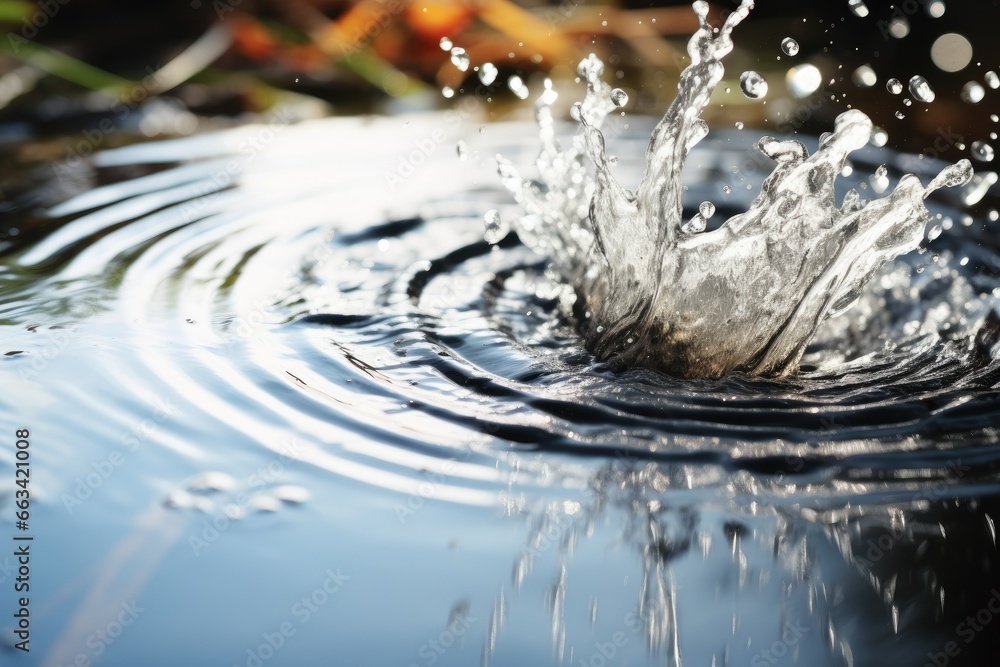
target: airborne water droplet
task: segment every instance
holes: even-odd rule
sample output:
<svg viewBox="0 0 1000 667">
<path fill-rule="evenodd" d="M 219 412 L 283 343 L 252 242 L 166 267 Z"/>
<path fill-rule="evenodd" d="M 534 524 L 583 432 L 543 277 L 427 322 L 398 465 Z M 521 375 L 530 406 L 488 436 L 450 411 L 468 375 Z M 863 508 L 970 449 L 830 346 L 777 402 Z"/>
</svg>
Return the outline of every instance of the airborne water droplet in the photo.
<svg viewBox="0 0 1000 667">
<path fill-rule="evenodd" d="M 928 240 L 932 241 L 938 238 L 941 234 L 943 230 L 940 225 L 935 225 L 928 231 L 927 236 Z"/>
<path fill-rule="evenodd" d="M 456 151 L 458 156 L 461 161 L 466 161 L 468 156 L 468 151 L 466 142 L 462 140 L 459 140 L 456 145 Z"/>
<path fill-rule="evenodd" d="M 465 50 L 460 47 L 455 47 L 451 49 L 450 58 L 453 65 L 459 70 L 464 72 L 468 70 L 470 63 L 470 58 Z"/>
<path fill-rule="evenodd" d="M 444 86 L 441 91 L 444 98 L 451 98 L 455 96 L 455 91 L 449 86 Z"/>
<path fill-rule="evenodd" d="M 848 0 L 848 5 L 851 11 L 857 16 L 862 18 L 868 16 L 869 10 L 864 1 L 865 0 Z"/>
<path fill-rule="evenodd" d="M 866 64 L 858 67 L 852 74 L 852 80 L 858 87 L 867 88 L 874 86 L 878 79 L 877 73 L 875 71 L 871 66 Z"/>
<path fill-rule="evenodd" d="M 506 222 L 502 220 L 496 209 L 491 209 L 484 214 L 485 229 L 484 234 L 484 239 L 491 245 L 500 242 L 510 231 L 509 226 Z"/>
<path fill-rule="evenodd" d="M 961 99 L 967 103 L 972 104 L 978 104 L 985 96 L 985 90 L 982 85 L 975 81 L 969 81 L 964 86 L 960 95 Z"/>
<path fill-rule="evenodd" d="M 490 62 L 486 62 L 480 67 L 478 75 L 483 85 L 491 85 L 496 80 L 498 73 L 498 68 Z"/>
<path fill-rule="evenodd" d="M 909 82 L 909 89 L 914 98 L 923 103 L 929 103 L 933 102 L 936 96 L 933 90 L 925 78 L 919 75 L 914 75 Z"/>
<path fill-rule="evenodd" d="M 740 78 L 741 89 L 744 95 L 750 99 L 759 99 L 767 94 L 768 89 L 768 85 L 763 76 L 756 72 L 751 70 L 743 73 Z"/>
<path fill-rule="evenodd" d="M 724 185 L 722 188 L 724 194 L 728 195 L 732 193 L 732 188 L 728 185 Z"/>
<path fill-rule="evenodd" d="M 508 87 L 518 98 L 524 100 L 529 96 L 529 90 L 519 75 L 513 75 L 508 80 Z"/>
<path fill-rule="evenodd" d="M 988 162 L 992 161 L 994 158 L 994 150 L 992 146 L 982 141 L 974 141 L 971 146 L 971 150 L 974 157 L 981 161 Z"/>
<path fill-rule="evenodd" d="M 446 35 L 440 39 L 439 44 L 441 49 L 445 51 L 450 51 L 453 47 L 453 42 Z"/>
<path fill-rule="evenodd" d="M 1000 78 L 995 71 L 989 71 L 984 74 L 984 79 L 987 85 L 992 89 L 996 89 L 1000 88 Z"/>
<path fill-rule="evenodd" d="M 738 120 L 735 124 L 736 129 L 741 131 L 744 127 L 744 123 Z"/>
<path fill-rule="evenodd" d="M 716 209 L 715 204 L 709 201 L 705 201 L 700 204 L 699 208 L 699 212 L 706 220 L 711 218 L 715 213 Z"/>
<path fill-rule="evenodd" d="M 781 48 L 784 53 L 789 56 L 795 56 L 799 53 L 800 49 L 799 45 L 796 40 L 790 37 L 785 37 L 781 43 Z"/>
<path fill-rule="evenodd" d="M 577 72 L 580 77 L 588 81 L 600 79 L 604 72 L 604 63 L 593 53 L 591 53 L 579 63 Z"/>
<path fill-rule="evenodd" d="M 621 108 L 627 104 L 629 99 L 628 94 L 620 88 L 616 88 L 610 92 L 611 100 L 615 105 L 616 107 Z"/>
<path fill-rule="evenodd" d="M 889 92 L 895 95 L 900 94 L 903 90 L 903 86 L 900 80 L 896 78 L 890 78 L 886 83 L 886 87 Z"/>
</svg>

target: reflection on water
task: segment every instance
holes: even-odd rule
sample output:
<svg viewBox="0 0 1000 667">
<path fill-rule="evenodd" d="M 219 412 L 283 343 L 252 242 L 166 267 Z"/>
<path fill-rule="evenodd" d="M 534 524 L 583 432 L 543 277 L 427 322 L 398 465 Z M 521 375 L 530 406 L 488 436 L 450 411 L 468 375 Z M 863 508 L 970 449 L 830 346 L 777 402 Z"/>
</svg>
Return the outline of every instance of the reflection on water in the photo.
<svg viewBox="0 0 1000 667">
<path fill-rule="evenodd" d="M 461 132 L 436 115 L 402 120 L 331 121 L 272 129 L 264 151 L 239 151 L 263 127 L 108 151 L 82 170 L 80 191 L 52 207 L 7 213 L 3 226 L 17 225 L 1 270 L 4 413 L 34 433 L 37 551 L 33 572 L 36 651 L 14 657 L 26 664 L 179 664 L 197 650 L 199 665 L 450 665 L 487 664 L 867 665 L 892 656 L 901 664 L 978 664 L 995 649 L 997 472 L 997 381 L 988 334 L 973 349 L 954 344 L 943 330 L 960 281 L 984 295 L 997 286 L 995 224 L 974 210 L 972 225 L 955 224 L 924 254 L 896 262 L 863 300 L 893 299 L 893 271 L 928 277 L 863 326 L 847 317 L 830 322 L 798 377 L 788 381 L 683 382 L 649 371 L 613 372 L 586 353 L 572 324 L 558 315 L 564 292 L 540 259 L 511 236 L 494 247 L 482 241 L 484 211 L 515 212 L 495 185 L 495 153 L 523 161 L 527 125 L 491 125 L 485 134 Z M 722 210 L 745 208 L 763 175 L 756 169 L 731 172 L 752 150 L 733 135 L 707 141 L 694 151 L 685 202 L 695 208 L 710 189 Z M 854 158 L 856 182 L 887 161 L 893 172 L 916 169 L 904 157 L 867 148 Z M 453 132 L 401 182 L 388 178 L 436 131 Z M 619 134 L 621 155 L 641 155 L 648 126 Z M 895 347 L 892 334 L 915 320 L 943 325 L 924 332 Z M 941 199 L 932 209 L 959 221 L 958 200 Z M 448 149 L 461 134 L 468 142 L 465 162 Z M 0 475 L 10 478 L 12 456 L 3 456 Z M 341 156 L 364 153 L 360 165 Z"/>
</svg>

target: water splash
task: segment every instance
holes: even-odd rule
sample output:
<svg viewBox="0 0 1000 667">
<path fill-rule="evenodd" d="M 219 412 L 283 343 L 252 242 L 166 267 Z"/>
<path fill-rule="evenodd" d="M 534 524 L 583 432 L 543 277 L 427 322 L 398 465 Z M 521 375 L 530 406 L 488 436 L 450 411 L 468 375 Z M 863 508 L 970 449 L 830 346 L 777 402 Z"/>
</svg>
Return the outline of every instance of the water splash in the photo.
<svg viewBox="0 0 1000 667">
<path fill-rule="evenodd" d="M 571 113 L 583 128 L 566 151 L 555 141 L 550 95 L 535 105 L 542 146 L 537 162 L 539 180 L 524 180 L 508 161 L 498 156 L 500 179 L 527 214 L 515 223 L 519 236 L 529 246 L 551 257 L 554 269 L 576 289 L 564 301 L 573 303 L 587 347 L 599 358 L 613 361 L 615 365 L 653 367 L 676 376 L 718 378 L 737 372 L 753 375 L 785 376 L 795 372 L 808 343 L 824 320 L 848 308 L 886 261 L 920 246 L 928 216 L 923 200 L 935 189 L 967 183 L 974 175 L 968 159 L 946 169 L 925 188 L 915 176 L 905 174 L 888 197 L 866 202 L 853 190 L 838 208 L 834 200 L 834 178 L 843 171 L 849 153 L 866 145 L 874 133 L 871 119 L 856 109 L 839 115 L 834 130 L 812 156 L 801 142 L 762 137 L 755 147 L 778 164 L 749 208 L 712 231 L 682 220 L 682 167 L 690 149 L 709 133 L 700 115 L 725 72 L 721 60 L 733 49 L 731 32 L 753 9 L 753 0 L 745 0 L 717 31 L 707 22 L 708 4 L 698 1 L 693 6 L 701 25 L 687 46 L 692 63 L 682 72 L 678 95 L 653 132 L 646 154 L 646 173 L 634 193 L 620 185 L 611 172 L 600 127 L 608 113 L 617 108 L 608 85 L 601 80 L 605 66 L 592 53 L 577 70 L 587 86 L 586 98 Z M 910 88 L 921 101 L 930 101 L 934 94 L 915 80 Z M 585 157 L 596 167 L 590 175 Z"/>
</svg>

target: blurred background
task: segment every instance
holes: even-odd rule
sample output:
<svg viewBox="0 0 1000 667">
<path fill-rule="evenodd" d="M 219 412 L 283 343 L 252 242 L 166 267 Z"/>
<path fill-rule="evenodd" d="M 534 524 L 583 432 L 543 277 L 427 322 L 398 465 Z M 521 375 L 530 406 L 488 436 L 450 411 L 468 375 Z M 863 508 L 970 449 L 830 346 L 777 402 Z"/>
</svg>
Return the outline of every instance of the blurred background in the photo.
<svg viewBox="0 0 1000 667">
<path fill-rule="evenodd" d="M 495 64 L 497 77 L 487 90 L 492 117 L 531 113 L 506 83 L 516 74 L 537 91 L 540 78 L 573 79 L 578 59 L 594 51 L 607 63 L 606 77 L 629 94 L 628 111 L 660 115 L 672 98 L 680 69 L 686 64 L 685 42 L 697 24 L 689 2 L 490 0 L 192 0 L 136 3 L 123 0 L 0 1 L 0 18 L 7 33 L 0 56 L 0 151 L 20 159 L 41 158 L 63 146 L 24 142 L 114 126 L 104 145 L 111 146 L 144 137 L 174 136 L 216 126 L 246 122 L 280 104 L 303 117 L 440 108 L 454 105 L 479 86 L 478 65 Z M 998 107 L 994 72 L 1000 65 L 994 27 L 1000 24 L 1000 0 L 968 2 L 933 0 L 827 0 L 805 3 L 788 0 L 760 0 L 751 20 L 740 27 L 709 121 L 817 134 L 829 129 L 836 114 L 854 105 L 872 116 L 890 147 L 952 160 L 967 155 L 973 140 L 989 141 Z M 739 74 L 753 68 L 769 82 L 767 96 L 753 101 L 740 94 Z M 907 83 L 914 74 L 926 77 L 937 96 L 933 103 L 908 105 Z M 462 72 L 441 42 L 465 50 L 471 65 Z M 739 3 L 728 0 L 711 4 L 716 22 Z M 799 50 L 792 56 L 781 49 L 784 38 L 794 38 Z M 901 95 L 886 90 L 891 77 L 903 82 Z"/>
</svg>

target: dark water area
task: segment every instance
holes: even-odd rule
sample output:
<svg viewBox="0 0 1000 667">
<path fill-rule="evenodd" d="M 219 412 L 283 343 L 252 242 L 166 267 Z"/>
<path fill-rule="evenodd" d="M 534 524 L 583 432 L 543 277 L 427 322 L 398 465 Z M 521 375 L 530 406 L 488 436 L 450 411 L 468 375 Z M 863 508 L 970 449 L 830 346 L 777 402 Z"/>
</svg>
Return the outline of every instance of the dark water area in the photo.
<svg viewBox="0 0 1000 667">
<path fill-rule="evenodd" d="M 587 354 L 543 260 L 511 235 L 493 247 L 483 240 L 483 211 L 518 214 L 496 180 L 495 154 L 527 165 L 536 149 L 527 123 L 490 124 L 484 132 L 430 114 L 388 119 L 344 119 L 246 128 L 102 151 L 60 182 L 28 176 L 2 217 L 1 477 L 15 479 L 15 429 L 31 430 L 32 652 L 14 650 L 13 548 L 1 552 L 3 664 L 200 665 L 782 665 L 985 665 L 1000 647 L 1000 584 L 995 521 L 1000 511 L 1000 401 L 995 316 L 979 313 L 973 346 L 950 330 L 959 279 L 984 299 L 1000 282 L 995 196 L 965 207 L 962 192 L 940 192 L 928 206 L 951 228 L 877 280 L 891 286 L 895 270 L 912 279 L 896 302 L 889 287 L 830 324 L 792 380 L 681 381 L 649 370 L 614 371 Z M 770 165 L 750 148 L 759 135 L 747 131 L 714 134 L 692 152 L 685 204 L 715 200 L 720 220 L 748 206 Z M 854 155 L 841 194 L 887 163 L 891 179 L 912 171 L 926 179 L 941 166 L 871 147 Z M 613 134 L 622 180 L 636 180 L 651 121 L 632 119 Z M 3 536 L 15 535 L 12 481 L 0 484 Z M 454 154 L 457 139 L 469 142 L 465 161 Z"/>
</svg>

